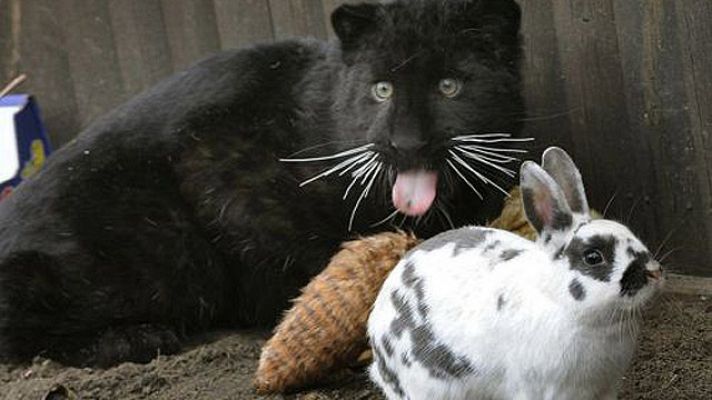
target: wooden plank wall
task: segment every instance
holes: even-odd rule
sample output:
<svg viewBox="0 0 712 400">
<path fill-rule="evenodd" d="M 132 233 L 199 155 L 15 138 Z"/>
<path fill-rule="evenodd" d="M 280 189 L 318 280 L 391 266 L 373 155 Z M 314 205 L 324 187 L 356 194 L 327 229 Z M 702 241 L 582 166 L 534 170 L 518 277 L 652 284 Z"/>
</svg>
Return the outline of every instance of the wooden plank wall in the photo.
<svg viewBox="0 0 712 400">
<path fill-rule="evenodd" d="M 665 264 L 688 274 L 712 275 L 712 45 L 712 2 L 705 0 L 520 0 L 523 10 L 525 96 L 528 103 L 527 132 L 536 137 L 539 150 L 554 143 L 569 150 L 581 166 L 593 206 L 627 222 L 654 248 L 665 241 L 662 252 L 675 250 Z M 22 88 L 38 96 L 54 144 L 62 144 L 102 113 L 165 76 L 216 50 L 296 36 L 311 36 L 323 39 L 334 38 L 328 22 L 331 11 L 345 0 L 0 0 L 0 82 L 8 81 L 19 72 L 27 73 L 30 79 Z"/>
</svg>

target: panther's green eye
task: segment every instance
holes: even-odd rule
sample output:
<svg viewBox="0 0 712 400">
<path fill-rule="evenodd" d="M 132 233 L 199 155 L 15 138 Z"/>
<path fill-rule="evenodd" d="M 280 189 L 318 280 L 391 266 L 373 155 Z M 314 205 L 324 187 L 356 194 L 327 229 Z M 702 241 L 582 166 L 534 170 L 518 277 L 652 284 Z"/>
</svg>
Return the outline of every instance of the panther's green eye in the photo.
<svg viewBox="0 0 712 400">
<path fill-rule="evenodd" d="M 461 89 L 461 83 L 459 80 L 452 78 L 445 78 L 440 81 L 438 87 L 441 93 L 448 98 L 452 98 L 458 95 Z"/>
<path fill-rule="evenodd" d="M 389 99 L 393 96 L 394 90 L 393 84 L 387 81 L 381 81 L 372 86 L 372 95 L 374 99 L 380 102 L 385 101 Z"/>
</svg>

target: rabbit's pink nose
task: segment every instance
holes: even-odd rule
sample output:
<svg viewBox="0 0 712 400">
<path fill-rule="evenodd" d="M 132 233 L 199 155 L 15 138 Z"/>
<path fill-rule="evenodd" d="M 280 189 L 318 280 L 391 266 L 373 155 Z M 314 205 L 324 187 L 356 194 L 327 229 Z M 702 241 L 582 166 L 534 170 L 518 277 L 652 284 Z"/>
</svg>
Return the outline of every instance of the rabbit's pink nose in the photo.
<svg viewBox="0 0 712 400">
<path fill-rule="evenodd" d="M 659 263 L 655 262 L 651 269 L 646 269 L 646 275 L 650 278 L 657 281 L 661 280 L 663 277 L 663 269 L 661 265 Z"/>
</svg>

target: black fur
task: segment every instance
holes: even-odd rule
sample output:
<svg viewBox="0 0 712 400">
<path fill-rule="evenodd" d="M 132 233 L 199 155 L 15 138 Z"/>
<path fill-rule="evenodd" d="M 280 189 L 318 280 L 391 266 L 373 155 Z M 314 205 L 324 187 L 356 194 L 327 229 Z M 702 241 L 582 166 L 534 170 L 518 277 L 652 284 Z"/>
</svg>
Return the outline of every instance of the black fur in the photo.
<svg viewBox="0 0 712 400">
<path fill-rule="evenodd" d="M 443 172 L 449 137 L 482 132 L 519 132 L 523 112 L 519 83 L 519 7 L 511 0 L 403 0 L 381 5 L 343 6 L 332 17 L 343 44 L 308 41 L 288 41 L 217 54 L 158 84 L 101 119 L 52 156 L 44 170 L 0 204 L 0 358 L 29 358 L 41 352 L 69 362 L 109 364 L 124 360 L 143 360 L 175 349 L 180 336 L 211 327 L 272 324 L 301 286 L 322 269 L 341 242 L 355 233 L 366 234 L 387 228 L 369 226 L 388 214 L 393 172 L 419 167 Z M 347 180 L 318 181 L 301 189 L 297 184 L 328 165 L 285 164 L 278 159 L 312 147 L 304 156 L 328 154 L 372 142 L 389 169 L 383 184 L 360 206 L 352 233 L 346 229 L 355 198 L 342 199 Z M 466 187 L 443 177 L 439 181 L 437 204 L 447 209 L 456 227 L 492 217 L 499 204 L 491 198 L 482 205 Z M 445 98 L 437 92 L 438 80 L 450 76 L 465 82 L 457 98 Z M 386 79 L 394 84 L 393 100 L 381 104 L 371 98 L 371 85 Z M 432 236 L 447 226 L 427 216 L 420 225 L 405 224 L 422 237 Z"/>
<path fill-rule="evenodd" d="M 473 229 L 469 227 L 455 230 L 449 230 L 439 234 L 421 243 L 410 252 L 422 250 L 427 251 L 433 251 L 454 243 L 453 256 L 457 256 L 464 251 L 476 248 L 483 244 L 486 239 L 494 231 L 486 229 Z"/>
<path fill-rule="evenodd" d="M 652 257 L 648 252 L 639 252 L 629 248 L 627 250 L 627 255 L 631 257 L 632 260 L 625 270 L 620 282 L 621 288 L 621 295 L 631 297 L 633 296 L 648 283 L 648 274 L 646 268 L 646 264 L 651 261 Z"/>
<path fill-rule="evenodd" d="M 570 269 L 575 270 L 583 274 L 604 282 L 609 282 L 615 262 L 615 250 L 618 243 L 616 238 L 612 236 L 595 235 L 585 240 L 577 237 L 574 237 L 567 246 L 564 253 L 568 260 Z M 584 255 L 587 250 L 597 250 L 601 252 L 603 256 L 603 262 L 598 265 L 589 265 L 584 260 Z"/>
</svg>

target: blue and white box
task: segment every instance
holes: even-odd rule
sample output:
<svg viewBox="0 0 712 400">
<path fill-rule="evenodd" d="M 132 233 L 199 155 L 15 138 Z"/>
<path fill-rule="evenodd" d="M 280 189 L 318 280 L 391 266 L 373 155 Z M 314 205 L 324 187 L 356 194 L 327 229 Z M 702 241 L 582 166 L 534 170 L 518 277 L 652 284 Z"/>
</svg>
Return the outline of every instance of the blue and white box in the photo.
<svg viewBox="0 0 712 400">
<path fill-rule="evenodd" d="M 0 201 L 9 195 L 15 187 L 19 185 L 21 181 L 35 174 L 44 164 L 51 151 L 50 143 L 44 126 L 41 119 L 39 109 L 33 98 L 26 94 L 15 94 L 0 98 Z"/>
</svg>

